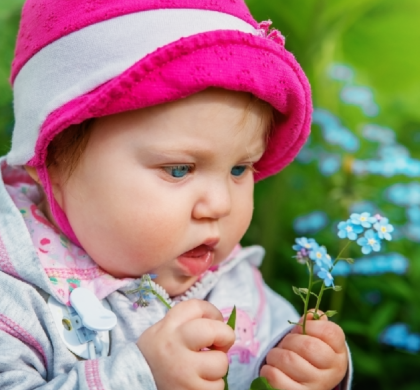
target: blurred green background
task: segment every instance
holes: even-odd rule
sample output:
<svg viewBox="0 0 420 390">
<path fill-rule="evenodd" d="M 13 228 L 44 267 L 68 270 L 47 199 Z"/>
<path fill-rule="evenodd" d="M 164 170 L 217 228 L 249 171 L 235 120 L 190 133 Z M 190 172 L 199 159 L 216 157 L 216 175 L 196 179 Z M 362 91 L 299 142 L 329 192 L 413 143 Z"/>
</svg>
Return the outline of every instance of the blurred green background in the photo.
<svg viewBox="0 0 420 390">
<path fill-rule="evenodd" d="M 342 326 L 346 333 L 354 364 L 354 389 L 420 390 L 420 379 L 416 370 L 420 368 L 420 252 L 418 244 L 420 240 L 420 74 L 419 70 L 420 2 L 415 0 L 247 0 L 256 20 L 272 19 L 274 27 L 280 30 L 286 38 L 286 47 L 292 51 L 305 70 L 312 85 L 315 110 L 311 139 L 295 163 L 276 176 L 256 185 L 254 220 L 242 244 L 262 244 L 268 253 L 262 268 L 267 283 L 288 299 L 301 311 L 301 299 L 292 293 L 291 286 L 305 287 L 308 273 L 293 258 L 292 245 L 296 236 L 309 236 L 326 246 L 333 258 L 344 244 L 337 239 L 335 225 L 353 212 L 368 211 L 385 215 L 396 226 L 395 239 L 385 245 L 381 253 L 362 257 L 358 245 L 353 245 L 345 254 L 357 259 L 354 266 L 341 268 L 334 281 L 345 288 L 342 293 L 326 294 L 321 307 L 340 311 L 333 320 Z M 0 9 L 0 155 L 8 152 L 13 124 L 12 95 L 8 80 L 22 0 L 1 0 Z"/>
</svg>

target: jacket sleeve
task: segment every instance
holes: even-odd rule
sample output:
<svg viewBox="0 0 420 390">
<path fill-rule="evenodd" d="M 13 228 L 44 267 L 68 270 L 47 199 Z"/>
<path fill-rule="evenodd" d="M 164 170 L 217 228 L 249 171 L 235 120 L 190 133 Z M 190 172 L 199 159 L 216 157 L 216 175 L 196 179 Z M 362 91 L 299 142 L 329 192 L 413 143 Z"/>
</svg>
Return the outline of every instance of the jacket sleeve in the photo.
<svg viewBox="0 0 420 390">
<path fill-rule="evenodd" d="M 66 348 L 59 335 L 48 308 L 44 300 L 35 289 L 25 283 L 16 280 L 0 272 L 0 389 L 5 390 L 53 389 L 70 390 L 119 390 L 123 389 L 156 390 L 156 386 L 150 369 L 144 357 L 134 343 L 127 343 L 112 351 L 111 355 L 93 360 L 80 361 Z"/>
<path fill-rule="evenodd" d="M 264 294 L 262 298 L 265 302 L 265 309 L 258 327 L 259 339 L 262 340 L 259 359 L 255 368 L 254 376 L 258 378 L 260 369 L 265 362 L 266 357 L 269 351 L 277 345 L 292 329 L 294 325 L 290 325 L 288 321 L 297 322 L 300 318 L 300 316 L 288 301 L 272 291 L 269 287 L 264 284 Z M 352 366 L 350 352 L 348 348 L 349 364 L 347 372 L 343 380 L 334 390 L 351 390 Z M 265 335 L 269 335 L 267 338 Z"/>
</svg>

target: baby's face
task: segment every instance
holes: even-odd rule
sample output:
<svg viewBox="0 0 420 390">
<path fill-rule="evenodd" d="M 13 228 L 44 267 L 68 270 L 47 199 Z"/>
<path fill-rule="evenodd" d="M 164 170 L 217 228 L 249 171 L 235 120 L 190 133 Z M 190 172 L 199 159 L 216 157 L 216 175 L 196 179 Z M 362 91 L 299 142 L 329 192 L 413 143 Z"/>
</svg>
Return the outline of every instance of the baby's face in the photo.
<svg viewBox="0 0 420 390">
<path fill-rule="evenodd" d="M 209 90 L 176 102 L 141 110 L 127 112 L 95 120 L 88 144 L 80 162 L 68 182 L 51 175 L 55 197 L 66 214 L 75 233 L 83 247 L 98 265 L 116 277 L 138 277 L 146 273 L 157 274 L 156 282 L 164 287 L 171 296 L 182 294 L 196 281 L 202 272 L 225 259 L 242 237 L 250 223 L 253 207 L 253 173 L 250 166 L 261 158 L 265 148 L 265 136 L 258 113 L 252 109 L 247 111 L 249 100 L 246 94 L 217 90 Z"/>
</svg>

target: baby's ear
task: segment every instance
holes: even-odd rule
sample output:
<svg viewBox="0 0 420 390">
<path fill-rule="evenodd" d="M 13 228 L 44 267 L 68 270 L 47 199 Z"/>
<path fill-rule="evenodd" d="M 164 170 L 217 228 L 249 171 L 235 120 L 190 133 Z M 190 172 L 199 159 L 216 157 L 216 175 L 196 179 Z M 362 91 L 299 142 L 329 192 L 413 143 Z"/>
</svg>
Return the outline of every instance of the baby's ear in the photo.
<svg viewBox="0 0 420 390">
<path fill-rule="evenodd" d="M 36 168 L 31 166 L 25 165 L 24 167 L 27 172 L 29 175 L 36 183 L 41 184 L 39 176 L 37 171 Z"/>
</svg>

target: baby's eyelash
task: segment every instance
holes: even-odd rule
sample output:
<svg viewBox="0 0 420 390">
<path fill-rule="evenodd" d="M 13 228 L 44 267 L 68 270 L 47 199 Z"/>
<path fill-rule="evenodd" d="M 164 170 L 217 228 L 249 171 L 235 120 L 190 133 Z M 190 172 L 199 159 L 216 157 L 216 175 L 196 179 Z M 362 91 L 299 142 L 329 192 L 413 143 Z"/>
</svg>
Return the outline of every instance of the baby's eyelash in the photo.
<svg viewBox="0 0 420 390">
<path fill-rule="evenodd" d="M 174 178 L 182 178 L 186 176 L 187 174 L 192 172 L 194 167 L 192 165 L 184 164 L 178 164 L 180 165 L 176 165 L 166 166 L 162 167 L 163 170 Z"/>
</svg>

